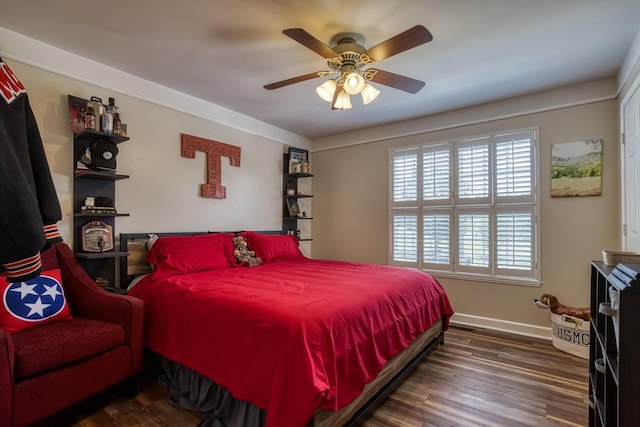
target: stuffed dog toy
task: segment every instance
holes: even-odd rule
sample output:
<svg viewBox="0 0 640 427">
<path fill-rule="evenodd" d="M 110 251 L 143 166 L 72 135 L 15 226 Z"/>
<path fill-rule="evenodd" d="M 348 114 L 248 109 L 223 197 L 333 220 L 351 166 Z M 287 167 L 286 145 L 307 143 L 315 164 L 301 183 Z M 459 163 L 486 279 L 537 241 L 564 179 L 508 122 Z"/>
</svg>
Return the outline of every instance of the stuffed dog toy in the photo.
<svg viewBox="0 0 640 427">
<path fill-rule="evenodd" d="M 560 315 L 564 314 L 588 321 L 590 318 L 590 311 L 589 307 L 581 308 L 570 307 L 560 303 L 554 295 L 548 294 L 543 294 L 539 299 L 534 299 L 534 304 L 540 308 L 548 308 L 554 313 Z"/>
</svg>

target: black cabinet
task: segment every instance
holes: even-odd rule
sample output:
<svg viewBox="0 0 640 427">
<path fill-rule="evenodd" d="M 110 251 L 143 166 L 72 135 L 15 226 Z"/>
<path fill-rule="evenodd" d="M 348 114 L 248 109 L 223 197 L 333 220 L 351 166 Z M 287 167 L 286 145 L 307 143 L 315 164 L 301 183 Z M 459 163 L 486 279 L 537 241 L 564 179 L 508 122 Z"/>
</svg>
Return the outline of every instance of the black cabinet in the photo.
<svg viewBox="0 0 640 427">
<path fill-rule="evenodd" d="M 591 264 L 591 326 L 590 330 L 589 403 L 589 427 L 628 427 L 640 425 L 640 286 L 625 286 L 611 277 L 614 267 L 594 260 Z"/>
<path fill-rule="evenodd" d="M 313 177 L 312 173 L 302 172 L 289 172 L 289 156 L 284 153 L 283 169 L 284 167 L 283 182 L 283 218 L 282 229 L 285 234 L 295 234 L 300 241 L 309 241 L 312 239 L 308 236 L 302 236 L 299 225 L 299 221 L 304 221 L 313 220 L 307 209 L 311 206 L 304 200 L 310 200 L 313 196 L 310 194 L 306 194 L 300 191 L 299 180 Z"/>
<path fill-rule="evenodd" d="M 81 265 L 94 280 L 101 285 L 113 287 L 117 286 L 116 275 L 116 260 L 128 253 L 115 250 L 115 221 L 117 217 L 128 216 L 129 214 L 116 211 L 103 212 L 89 211 L 84 210 L 87 198 L 106 198 L 114 202 L 115 208 L 115 185 L 116 181 L 129 178 L 129 176 L 108 171 L 85 169 L 80 169 L 76 167 L 81 157 L 92 143 L 97 140 L 108 140 L 116 144 L 126 141 L 130 138 L 96 131 L 84 131 L 74 135 L 74 161 L 73 200 L 73 240 L 74 251 Z M 111 229 L 111 248 L 103 251 L 89 251 L 83 249 L 83 243 L 87 235 L 83 233 L 83 229 L 89 222 L 100 221 L 108 225 Z"/>
</svg>

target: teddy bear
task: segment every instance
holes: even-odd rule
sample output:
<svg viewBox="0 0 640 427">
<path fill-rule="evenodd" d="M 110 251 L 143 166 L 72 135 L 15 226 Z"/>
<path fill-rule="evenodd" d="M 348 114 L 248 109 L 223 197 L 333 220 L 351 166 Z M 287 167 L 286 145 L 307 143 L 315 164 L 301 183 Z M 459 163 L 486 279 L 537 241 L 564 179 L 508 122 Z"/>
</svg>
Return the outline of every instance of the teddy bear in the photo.
<svg viewBox="0 0 640 427">
<path fill-rule="evenodd" d="M 249 250 L 247 242 L 245 238 L 241 236 L 234 236 L 233 238 L 234 250 L 233 254 L 236 259 L 238 264 L 247 265 L 251 267 L 255 266 L 260 265 L 262 261 L 261 258 L 257 257 L 255 251 Z"/>
<path fill-rule="evenodd" d="M 555 295 L 549 294 L 543 294 L 539 299 L 535 299 L 534 302 L 539 308 L 549 308 L 554 313 L 560 315 L 564 314 L 584 320 L 588 321 L 590 318 L 590 311 L 589 307 L 581 308 L 570 307 L 560 303 Z"/>
</svg>

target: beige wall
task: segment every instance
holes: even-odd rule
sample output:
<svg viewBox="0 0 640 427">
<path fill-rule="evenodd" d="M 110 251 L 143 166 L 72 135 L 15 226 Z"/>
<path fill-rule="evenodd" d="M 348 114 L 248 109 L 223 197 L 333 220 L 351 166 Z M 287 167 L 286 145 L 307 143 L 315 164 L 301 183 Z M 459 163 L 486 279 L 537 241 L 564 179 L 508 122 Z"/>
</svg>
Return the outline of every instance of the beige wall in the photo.
<svg viewBox="0 0 640 427">
<path fill-rule="evenodd" d="M 540 179 L 541 251 L 542 287 L 528 287 L 444 278 L 440 280 L 448 292 L 457 313 L 539 326 L 550 326 L 549 313 L 535 307 L 531 302 L 543 293 L 553 293 L 565 304 L 584 306 L 589 305 L 589 260 L 601 258 L 601 249 L 619 248 L 619 156 L 616 99 L 587 104 L 487 122 L 339 148 L 322 149 L 319 145 L 312 155 L 314 171 L 314 257 L 378 263 L 388 263 L 388 161 L 390 149 L 529 127 L 540 127 L 539 167 Z M 601 196 L 595 197 L 551 199 L 550 194 L 551 145 L 558 143 L 571 142 L 595 138 L 603 138 L 603 188 Z M 322 142 L 331 147 L 331 140 Z M 519 101 L 527 104 L 526 96 Z"/>
<path fill-rule="evenodd" d="M 7 63 L 26 87 L 39 127 L 64 216 L 59 226 L 65 240 L 70 244 L 72 238 L 73 140 L 69 125 L 67 94 L 87 99 L 92 96 L 98 96 L 105 100 L 112 95 L 120 109 L 124 124 L 128 124 L 129 141 L 120 144 L 117 159 L 118 173 L 130 175 L 130 179 L 116 182 L 116 206 L 119 211 L 130 213 L 131 217 L 117 218 L 115 232 L 183 231 L 198 230 L 281 229 L 282 201 L 281 197 L 283 144 L 271 140 L 122 94 L 110 91 L 18 62 L 6 59 Z M 197 153 L 196 159 L 182 158 L 180 150 L 180 133 L 195 135 L 241 147 L 241 167 L 231 167 L 227 159 L 223 158 L 222 183 L 227 189 L 227 199 L 207 199 L 199 196 L 199 186 L 206 181 L 205 157 L 203 153 Z"/>
</svg>

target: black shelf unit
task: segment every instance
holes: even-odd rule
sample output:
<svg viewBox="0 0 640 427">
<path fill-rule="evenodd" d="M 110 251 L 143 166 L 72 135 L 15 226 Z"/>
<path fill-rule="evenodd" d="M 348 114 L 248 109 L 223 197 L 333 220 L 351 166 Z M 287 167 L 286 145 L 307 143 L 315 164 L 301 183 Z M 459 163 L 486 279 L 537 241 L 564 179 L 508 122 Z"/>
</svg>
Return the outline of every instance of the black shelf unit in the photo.
<svg viewBox="0 0 640 427">
<path fill-rule="evenodd" d="M 116 251 L 110 251 L 101 253 L 77 252 L 75 254 L 77 258 L 90 260 L 91 259 L 107 259 L 117 257 L 123 257 L 128 255 L 128 252 Z"/>
<path fill-rule="evenodd" d="M 95 213 L 79 212 L 81 213 L 76 213 L 75 212 L 74 217 L 87 217 L 100 218 L 119 217 L 130 216 L 130 214 L 126 213 Z"/>
<path fill-rule="evenodd" d="M 99 220 L 111 226 L 114 239 L 116 235 L 115 226 L 115 218 L 129 216 L 129 214 L 120 212 L 114 213 L 94 213 L 81 211 L 87 197 L 107 197 L 115 202 L 115 182 L 124 179 L 128 179 L 129 175 L 119 174 L 114 172 L 86 169 L 74 169 L 73 208 L 73 216 L 74 252 L 81 265 L 93 279 L 100 283 L 105 284 L 102 279 L 106 279 L 109 287 L 117 287 L 116 260 L 127 255 L 127 252 L 115 250 L 117 244 L 114 240 L 114 249 L 100 253 L 82 251 L 82 227 L 87 223 L 93 220 Z M 74 168 L 92 142 L 99 140 L 108 140 L 116 144 L 124 143 L 130 138 L 97 131 L 86 130 L 74 135 Z"/>
<path fill-rule="evenodd" d="M 616 282 L 608 279 L 615 266 L 596 261 L 591 261 L 590 346 L 589 377 L 589 427 L 630 427 L 640 425 L 640 340 L 640 286 L 621 286 Z M 617 316 L 607 310 L 612 303 L 610 293 L 618 294 L 618 305 Z M 618 326 L 617 337 L 614 318 Z"/>
<path fill-rule="evenodd" d="M 312 241 L 311 238 L 301 236 L 298 221 L 308 221 L 314 219 L 310 216 L 291 216 L 289 205 L 293 200 L 297 206 L 299 200 L 309 199 L 314 196 L 310 194 L 299 193 L 299 179 L 313 178 L 313 174 L 304 172 L 289 173 L 289 155 L 284 153 L 283 158 L 283 212 L 282 229 L 284 234 L 295 234 L 299 241 Z"/>
<path fill-rule="evenodd" d="M 129 175 L 118 174 L 113 172 L 101 171 L 90 170 L 76 169 L 74 173 L 75 178 L 87 178 L 104 180 L 109 181 L 115 181 L 123 179 L 128 179 Z"/>
</svg>

